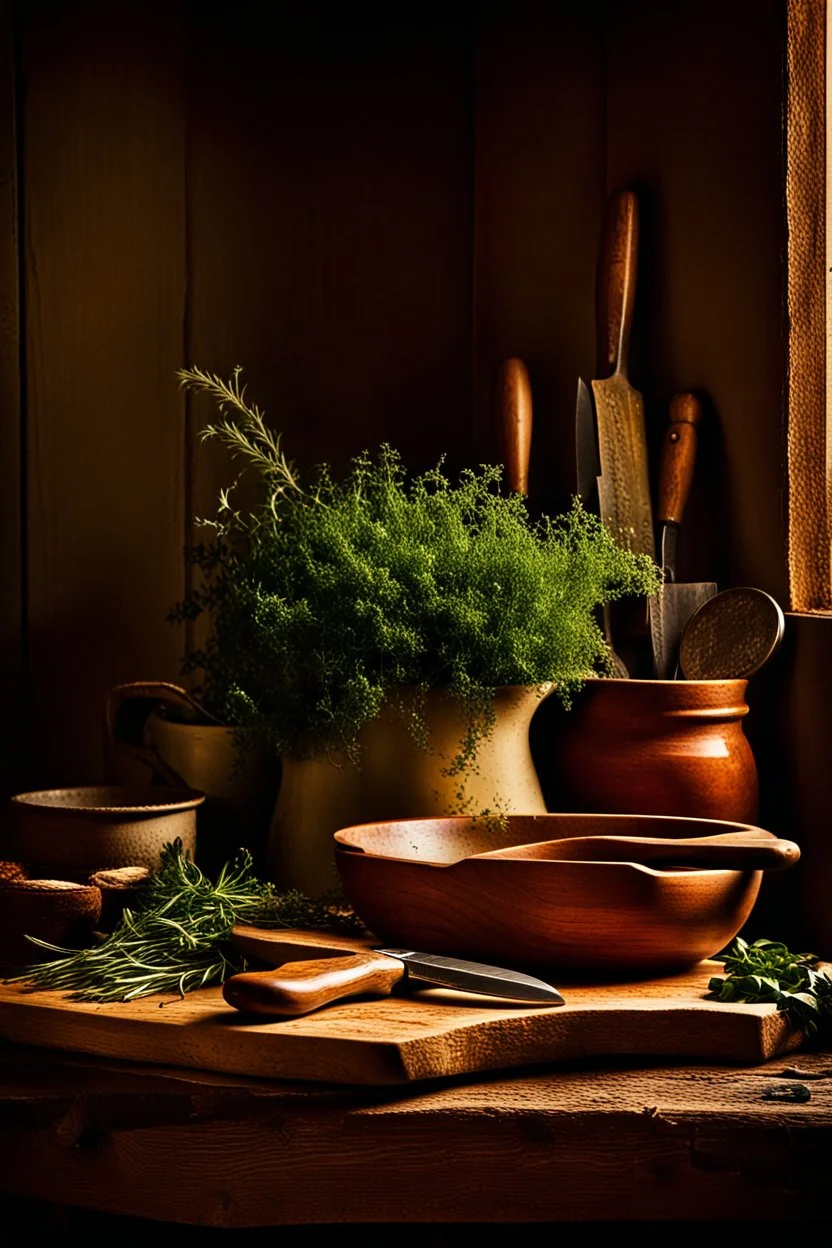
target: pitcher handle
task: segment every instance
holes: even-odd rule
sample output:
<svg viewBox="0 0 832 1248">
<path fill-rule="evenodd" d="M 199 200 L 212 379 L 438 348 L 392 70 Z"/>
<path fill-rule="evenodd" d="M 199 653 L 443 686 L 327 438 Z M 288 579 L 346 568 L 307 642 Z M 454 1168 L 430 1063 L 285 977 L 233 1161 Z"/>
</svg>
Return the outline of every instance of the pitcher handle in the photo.
<svg viewBox="0 0 832 1248">
<path fill-rule="evenodd" d="M 212 723 L 212 719 L 184 689 L 170 682 L 156 681 L 152 682 L 131 682 L 112 687 L 105 696 L 104 743 L 105 765 L 108 781 L 112 781 L 116 755 L 133 758 L 147 766 L 152 774 L 152 782 L 175 787 L 188 787 L 186 782 L 158 753 L 155 748 L 144 742 L 144 728 L 150 715 L 162 707 L 177 711 L 177 717 L 187 722 Z"/>
</svg>

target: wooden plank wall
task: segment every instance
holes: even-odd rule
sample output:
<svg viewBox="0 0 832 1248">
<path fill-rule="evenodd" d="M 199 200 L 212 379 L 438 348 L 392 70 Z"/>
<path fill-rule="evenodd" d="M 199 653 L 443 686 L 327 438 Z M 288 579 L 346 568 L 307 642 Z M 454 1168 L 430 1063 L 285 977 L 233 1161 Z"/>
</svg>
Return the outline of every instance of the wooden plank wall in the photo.
<svg viewBox="0 0 832 1248">
<path fill-rule="evenodd" d="M 0 583 L 4 589 L 0 598 L 0 677 L 4 689 L 3 701 L 8 727 L 0 757 L 0 792 L 10 792 L 22 773 L 25 710 L 22 694 L 23 660 L 23 613 L 21 538 L 21 407 L 18 207 L 17 82 L 15 67 L 15 35 L 12 4 L 7 0 L 0 5 L 0 206 Z"/>
<path fill-rule="evenodd" d="M 25 94 L 23 118 L 26 306 L 28 675 L 32 717 L 31 764 L 23 783 L 37 787 L 95 782 L 103 770 L 101 727 L 106 690 L 123 680 L 171 677 L 177 670 L 177 641 L 163 617 L 182 590 L 183 476 L 185 453 L 183 405 L 173 377 L 182 359 L 185 279 L 184 224 L 184 128 L 182 58 L 176 7 L 85 0 L 68 5 L 35 2 L 19 9 Z"/>
</svg>

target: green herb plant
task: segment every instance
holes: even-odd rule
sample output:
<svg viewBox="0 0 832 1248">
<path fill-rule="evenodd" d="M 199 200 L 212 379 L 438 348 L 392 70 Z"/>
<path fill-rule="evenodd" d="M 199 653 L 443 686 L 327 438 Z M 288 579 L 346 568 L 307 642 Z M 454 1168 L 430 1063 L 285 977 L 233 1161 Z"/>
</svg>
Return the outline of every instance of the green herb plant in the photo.
<svg viewBox="0 0 832 1248">
<path fill-rule="evenodd" d="M 817 970 L 818 956 L 806 953 L 794 954 L 784 944 L 758 938 L 752 945 L 738 937 L 729 950 L 714 959 L 725 964 L 725 976 L 714 976 L 709 983 L 709 998 L 729 1002 L 775 1003 L 806 1036 L 820 1041 L 832 1039 L 832 977 L 827 970 Z"/>
<path fill-rule="evenodd" d="M 461 704 L 465 729 L 459 755 L 447 765 L 448 774 L 463 774 L 494 724 L 494 691 L 504 685 L 553 686 L 565 706 L 587 676 L 612 673 L 611 655 L 598 621 L 598 607 L 614 599 L 655 593 L 661 574 L 649 557 L 630 553 L 576 500 L 564 516 L 533 520 L 522 497 L 502 489 L 502 468 L 485 465 L 449 480 L 441 463 L 421 475 L 409 476 L 397 452 L 388 445 L 356 457 L 341 481 L 323 464 L 303 482 L 258 407 L 247 402 L 238 368 L 228 382 L 194 367 L 178 373 L 183 388 L 208 393 L 220 411 L 219 419 L 202 430 L 202 437 L 217 439 L 257 477 L 256 504 L 236 508 L 234 485 L 221 492 L 216 516 L 207 521 L 212 538 L 189 551 L 199 582 L 169 613 L 174 622 L 208 616 L 207 641 L 186 655 L 182 673 L 198 678 L 197 694 L 223 722 L 258 730 L 279 754 L 301 759 L 328 753 L 360 763 L 360 731 L 386 705 L 397 705 L 417 741 L 427 744 L 422 700 L 428 690 L 443 687 Z"/>
<path fill-rule="evenodd" d="M 364 931 L 363 925 L 337 893 L 310 898 L 294 890 L 281 892 L 254 876 L 250 852 L 243 850 L 220 870 L 215 883 L 206 877 L 177 840 L 162 849 L 160 867 L 148 882 L 141 904 L 135 911 L 126 910 L 113 932 L 94 946 L 71 952 L 31 937 L 32 943 L 62 957 L 37 963 L 15 978 L 35 989 L 62 990 L 75 1000 L 124 1002 L 153 994 L 185 994 L 196 989 L 222 983 L 231 975 L 246 968 L 246 960 L 229 941 L 234 924 L 252 923 L 260 927 L 327 928 L 347 933 Z"/>
</svg>

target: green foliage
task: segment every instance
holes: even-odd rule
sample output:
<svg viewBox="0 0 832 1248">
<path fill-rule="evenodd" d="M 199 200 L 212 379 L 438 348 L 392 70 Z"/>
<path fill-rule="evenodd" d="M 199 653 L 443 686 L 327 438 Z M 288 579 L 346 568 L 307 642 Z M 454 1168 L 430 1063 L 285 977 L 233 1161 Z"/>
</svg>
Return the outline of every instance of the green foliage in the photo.
<svg viewBox="0 0 832 1248">
<path fill-rule="evenodd" d="M 256 506 L 242 513 L 233 507 L 233 488 L 222 493 L 212 541 L 191 552 L 203 581 L 170 615 L 179 620 L 210 612 L 212 628 L 206 646 L 188 656 L 184 671 L 201 673 L 201 695 L 215 715 L 231 723 L 260 728 L 281 754 L 304 758 L 329 750 L 358 760 L 358 732 L 398 691 L 444 687 L 463 704 L 468 736 L 451 769 L 464 769 L 493 722 L 493 693 L 500 685 L 554 685 L 565 705 L 587 675 L 611 673 L 610 655 L 597 619 L 597 607 L 618 597 L 654 593 L 660 576 L 651 559 L 622 550 L 602 524 L 576 501 L 566 515 L 533 521 L 522 496 L 502 491 L 502 469 L 493 465 L 465 471 L 453 482 L 439 466 L 418 476 L 409 476 L 397 452 L 387 445 L 355 458 L 343 480 L 335 481 L 326 465 L 318 468 L 304 487 L 257 408 L 247 406 L 237 370 L 229 383 L 195 369 L 179 373 L 183 386 L 211 393 L 223 416 L 203 434 L 218 439 L 257 472 L 261 490 Z M 417 737 L 425 731 L 417 705 L 411 724 Z"/>
<path fill-rule="evenodd" d="M 785 1012 L 793 1024 L 805 1032 L 806 1036 L 832 1040 L 832 978 L 827 971 L 817 970 L 818 957 L 813 954 L 794 954 L 783 944 L 759 938 L 751 945 L 738 937 L 730 950 L 716 958 L 725 964 L 725 977 L 713 977 L 709 984 L 709 998 L 731 1002 L 776 1003 L 779 1010 Z"/>
<path fill-rule="evenodd" d="M 202 873 L 178 839 L 162 848 L 160 869 L 151 877 L 137 912 L 126 910 L 116 929 L 96 946 L 76 951 L 63 950 L 32 937 L 32 944 L 65 956 L 33 965 L 17 978 L 26 982 L 31 989 L 54 989 L 69 993 L 73 1000 L 126 1001 L 157 993 L 186 993 L 202 987 L 223 983 L 230 975 L 246 969 L 246 960 L 229 942 L 234 924 L 255 924 L 260 927 L 328 928 L 344 932 L 361 932 L 365 929 L 338 894 L 310 898 L 294 890 L 282 893 L 254 876 L 250 853 L 245 849 L 221 869 L 215 883 Z"/>
</svg>

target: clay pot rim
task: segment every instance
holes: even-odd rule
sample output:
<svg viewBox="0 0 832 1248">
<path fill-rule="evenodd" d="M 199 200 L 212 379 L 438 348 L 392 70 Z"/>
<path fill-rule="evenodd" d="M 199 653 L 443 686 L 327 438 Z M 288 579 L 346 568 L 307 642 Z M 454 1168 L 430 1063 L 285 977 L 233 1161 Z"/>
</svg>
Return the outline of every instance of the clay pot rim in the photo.
<svg viewBox="0 0 832 1248">
<path fill-rule="evenodd" d="M 748 686 L 748 677 L 735 677 L 696 679 L 659 679 L 607 677 L 594 675 L 584 678 L 583 685 L 613 685 L 621 687 L 638 686 L 663 687 L 723 686 L 730 685 Z"/>
<path fill-rule="evenodd" d="M 15 794 L 10 801 L 22 810 L 30 810 L 45 814 L 73 814 L 94 817 L 103 817 L 157 814 L 164 815 L 194 809 L 205 801 L 205 794 L 198 790 L 185 787 L 167 788 L 160 786 L 109 786 L 94 785 L 31 791 Z"/>
</svg>

